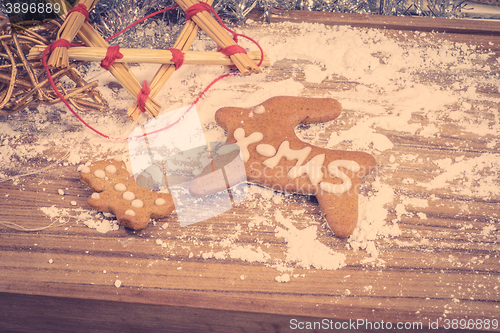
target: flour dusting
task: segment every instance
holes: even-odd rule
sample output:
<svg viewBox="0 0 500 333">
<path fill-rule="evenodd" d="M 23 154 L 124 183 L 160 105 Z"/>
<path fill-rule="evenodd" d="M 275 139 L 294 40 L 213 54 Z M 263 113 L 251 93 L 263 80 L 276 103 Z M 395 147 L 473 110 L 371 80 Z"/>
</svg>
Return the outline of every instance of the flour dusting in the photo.
<svg viewBox="0 0 500 333">
<path fill-rule="evenodd" d="M 383 242 L 395 239 L 391 244 L 403 247 L 417 242 L 424 247 L 427 240 L 422 236 L 413 242 L 398 240 L 404 231 L 399 227 L 402 220 L 415 217 L 422 223 L 434 219 L 428 210 L 437 205 L 438 197 L 409 198 L 403 193 L 414 187 L 445 194 L 450 193 L 489 200 L 500 199 L 499 158 L 500 113 L 486 102 L 499 104 L 500 83 L 497 74 L 491 75 L 491 63 L 496 61 L 494 53 L 474 46 L 440 39 L 440 35 L 398 31 L 393 37 L 380 30 L 310 24 L 280 23 L 268 25 L 254 24 L 235 29 L 256 38 L 269 56 L 273 65 L 289 64 L 286 72 L 279 73 L 271 67 L 257 75 L 228 77 L 216 83 L 196 105 L 208 141 L 224 140 L 226 133 L 214 123 L 214 113 L 223 106 L 247 107 L 256 105 L 269 98 L 279 95 L 334 98 L 342 103 L 344 110 L 339 119 L 296 129 L 297 135 L 303 140 L 324 148 L 368 152 L 376 157 L 379 168 L 366 182 L 359 199 L 359 220 L 354 233 L 346 241 L 334 238 L 318 212 L 310 214 L 305 211 L 312 205 L 304 201 L 304 210 L 286 211 L 285 206 L 292 200 L 291 196 L 252 185 L 246 200 L 241 204 L 255 212 L 254 216 L 216 231 L 211 223 L 195 225 L 185 229 L 175 228 L 176 221 L 160 221 L 161 225 L 155 226 L 152 245 L 164 254 L 166 259 L 185 256 L 186 260 L 232 260 L 277 269 L 276 282 L 285 283 L 303 276 L 293 271 L 336 270 L 346 266 L 354 254 L 364 253 L 358 264 L 383 267 L 388 259 L 381 248 Z M 112 75 L 94 62 L 82 70 L 87 81 L 98 80 L 100 90 L 111 107 L 98 113 L 87 112 L 81 115 L 90 125 L 119 140 L 101 138 L 80 123 L 62 104 L 44 106 L 0 119 L 0 182 L 10 181 L 22 191 L 25 185 L 22 175 L 46 168 L 71 168 L 109 156 L 122 155 L 129 164 L 126 136 L 138 126 L 127 119 L 125 111 L 135 102 L 124 89 L 116 89 Z M 221 66 L 186 66 L 175 72 L 155 99 L 163 106 L 162 113 L 188 105 L 216 78 L 229 70 Z M 120 229 L 113 216 L 95 212 L 86 207 L 65 207 L 48 204 L 40 210 L 52 221 L 81 223 L 101 233 L 116 231 Z M 424 146 L 441 145 L 446 130 L 452 130 L 455 136 L 449 149 L 461 152 L 448 156 L 444 152 L 434 159 L 423 158 L 413 151 L 402 153 L 394 138 L 409 138 Z M 464 221 L 463 230 L 474 230 L 487 239 L 493 239 L 498 228 L 498 216 L 492 216 L 481 228 Z M 131 68 L 138 77 L 150 80 L 159 66 L 142 64 Z M 214 51 L 216 46 L 198 38 L 192 47 L 197 50 Z M 444 67 L 453 74 L 452 81 L 441 85 L 436 76 Z M 402 164 L 424 172 L 411 174 L 401 170 Z M 458 203 L 459 213 L 469 213 L 468 203 Z M 272 242 L 251 238 L 264 231 Z M 467 145 L 471 138 L 481 142 L 475 148 Z M 322 82 L 333 89 L 313 89 Z M 229 221 L 238 220 L 228 212 L 225 216 Z M 251 47 L 247 41 L 241 40 L 242 47 Z M 346 86 L 339 89 L 338 82 L 343 82 Z M 66 189 L 61 189 L 63 199 Z M 122 283 L 116 280 L 116 288 Z"/>
</svg>

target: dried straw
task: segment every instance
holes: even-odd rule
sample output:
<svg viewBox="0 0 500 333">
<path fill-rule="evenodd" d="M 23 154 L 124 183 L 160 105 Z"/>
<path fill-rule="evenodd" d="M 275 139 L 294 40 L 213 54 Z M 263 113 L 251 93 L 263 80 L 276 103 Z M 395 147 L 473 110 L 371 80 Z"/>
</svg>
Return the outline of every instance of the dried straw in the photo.
<svg viewBox="0 0 500 333">
<path fill-rule="evenodd" d="M 169 64 L 174 64 L 172 52 L 168 50 L 140 49 L 131 49 L 123 48 L 119 51 L 124 57 L 120 59 L 116 59 L 116 62 L 125 63 L 129 62 Z M 225 65 L 230 66 L 234 64 L 231 58 L 219 52 L 211 52 L 185 51 L 183 64 L 200 65 Z M 101 61 L 106 57 L 107 49 L 94 47 L 73 47 L 68 50 L 68 56 L 70 60 L 79 61 Z M 27 58 L 30 60 L 40 59 L 46 46 L 39 45 L 32 48 Z M 253 62 L 258 64 L 261 59 L 261 55 L 260 51 L 252 51 L 247 54 Z M 270 62 L 266 55 L 262 65 L 269 66 Z"/>
<path fill-rule="evenodd" d="M 115 63 L 109 67 L 109 71 L 130 94 L 136 99 L 137 99 L 142 88 L 142 86 L 127 66 L 123 63 Z M 88 22 L 83 22 L 77 34 L 79 38 L 87 47 L 109 48 L 109 44 L 102 37 Z M 147 113 L 154 117 L 158 116 L 161 107 L 158 103 L 154 101 L 150 95 L 145 102 L 145 109 Z M 67 14 L 69 6 L 66 1 L 61 1 L 64 5 L 60 12 L 63 16 Z M 53 3 L 57 0 L 46 0 Z"/>
<path fill-rule="evenodd" d="M 210 12 L 202 11 L 192 17 L 192 20 L 210 37 L 215 41 L 220 48 L 225 48 L 232 45 L 237 45 L 235 41 L 230 37 L 225 29 L 212 17 Z M 260 73 L 261 69 L 250 59 L 246 53 L 237 53 L 230 56 L 236 66 L 243 75 L 254 73 Z M 197 0 L 175 0 L 178 5 L 185 11 L 192 6 L 200 2 Z"/>
<path fill-rule="evenodd" d="M 197 35 L 199 31 L 199 27 L 191 20 L 188 20 L 182 30 L 173 46 L 175 48 L 184 52 L 188 51 Z M 150 96 L 155 97 L 166 83 L 176 69 L 174 65 L 170 64 L 166 64 L 161 66 L 153 78 L 150 84 L 150 90 L 151 88 Z M 128 116 L 135 122 L 141 114 L 141 112 L 136 102 L 127 112 Z M 213 0 L 206 0 L 207 4 L 212 5 Z"/>
<path fill-rule="evenodd" d="M 78 12 L 71 12 L 66 18 L 57 35 L 57 39 L 65 39 L 70 42 L 72 42 L 76 36 L 82 25 L 85 21 L 85 16 Z M 64 47 L 56 47 L 52 52 L 47 63 L 48 63 L 49 68 L 65 68 L 69 66 L 68 55 L 68 50 Z M 83 4 L 87 9 L 89 11 L 94 7 L 98 0 L 80 0 L 77 4 Z"/>
<path fill-rule="evenodd" d="M 33 104 L 53 104 L 60 101 L 49 84 L 45 70 L 42 65 L 40 60 L 28 60 L 25 55 L 35 46 L 46 48 L 49 41 L 55 36 L 60 25 L 56 20 L 28 29 L 20 25 L 15 26 L 17 32 L 13 32 L 9 25 L 0 24 L 0 54 L 6 63 L 0 66 L 0 115 L 11 115 Z M 75 62 L 67 68 L 55 70 L 52 75 L 58 88 L 63 91 L 64 97 L 80 111 L 101 110 L 107 107 L 107 103 L 96 88 L 98 85 L 97 81 L 90 83 L 84 81 L 75 67 L 79 66 L 82 62 Z M 71 88 L 64 88 L 58 81 L 64 77 L 69 78 L 75 85 Z M 3 22 L 1 15 L 0 22 Z"/>
</svg>

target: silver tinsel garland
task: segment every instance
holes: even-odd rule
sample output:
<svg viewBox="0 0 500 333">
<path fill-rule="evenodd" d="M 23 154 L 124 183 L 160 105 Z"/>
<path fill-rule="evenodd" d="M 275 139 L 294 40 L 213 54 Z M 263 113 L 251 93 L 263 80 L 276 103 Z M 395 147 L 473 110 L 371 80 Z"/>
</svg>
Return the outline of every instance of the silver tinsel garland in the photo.
<svg viewBox="0 0 500 333">
<path fill-rule="evenodd" d="M 215 0 L 213 7 L 220 15 L 233 20 L 243 21 L 252 9 L 259 8 L 266 14 L 275 9 L 282 10 L 298 10 L 332 12 L 373 14 L 394 15 L 412 15 L 450 18 L 455 17 L 460 17 L 466 0 Z M 91 21 L 103 37 L 107 37 L 125 28 L 130 24 L 156 11 L 166 8 L 175 4 L 174 0 L 99 0 L 91 15 Z M 183 11 L 176 8 L 142 22 L 110 41 L 110 44 L 119 44 L 124 47 L 164 49 L 171 46 L 182 28 L 185 18 Z M 4 0 L 0 0 L 0 13 L 5 13 Z"/>
<path fill-rule="evenodd" d="M 233 20 L 243 21 L 251 10 L 255 8 L 260 8 L 266 13 L 273 9 L 286 10 L 298 10 L 332 12 L 393 15 L 412 15 L 442 17 L 460 17 L 463 1 L 459 0 L 215 0 L 213 7 L 220 15 Z M 142 18 L 156 11 L 175 5 L 174 0 L 100 0 L 91 14 L 91 20 L 103 36 L 107 37 L 123 29 L 133 22 Z M 171 46 L 182 27 L 185 17 L 182 10 L 176 8 L 139 24 L 111 41 L 111 44 L 119 44 L 123 47 L 160 48 L 166 48 Z"/>
</svg>

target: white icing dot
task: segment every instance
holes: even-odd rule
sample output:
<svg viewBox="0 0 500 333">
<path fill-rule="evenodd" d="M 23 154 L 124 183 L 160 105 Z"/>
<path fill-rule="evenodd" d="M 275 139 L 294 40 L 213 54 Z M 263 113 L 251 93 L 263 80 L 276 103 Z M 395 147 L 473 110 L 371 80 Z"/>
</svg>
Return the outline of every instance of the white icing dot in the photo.
<svg viewBox="0 0 500 333">
<path fill-rule="evenodd" d="M 124 192 L 122 197 L 126 200 L 131 201 L 135 199 L 135 196 L 133 192 L 127 191 L 125 192 Z"/>
<path fill-rule="evenodd" d="M 253 111 L 256 114 L 262 114 L 266 111 L 264 107 L 265 106 L 260 105 L 258 106 L 256 106 Z"/>
<path fill-rule="evenodd" d="M 113 165 L 108 165 L 107 167 L 106 165 L 105 171 L 112 174 L 116 173 L 117 171 L 116 167 Z"/>
<path fill-rule="evenodd" d="M 137 199 L 136 199 L 131 202 L 132 207 L 137 208 L 142 208 L 143 206 L 143 202 L 141 200 Z"/>
<path fill-rule="evenodd" d="M 133 216 L 137 215 L 135 213 L 135 211 L 134 211 L 130 209 L 130 210 L 125 211 L 125 215 Z"/>
<path fill-rule="evenodd" d="M 83 166 L 81 170 L 82 173 L 89 174 L 91 171 L 89 167 L 87 166 Z"/>
<path fill-rule="evenodd" d="M 258 153 L 263 156 L 267 157 L 271 157 L 275 155 L 276 154 L 276 150 L 272 145 L 268 144 L 258 144 L 256 148 L 257 153 Z"/>
<path fill-rule="evenodd" d="M 96 200 L 100 199 L 100 197 L 99 193 L 93 193 L 91 196 L 92 199 Z"/>
<path fill-rule="evenodd" d="M 125 185 L 121 183 L 117 183 L 114 187 L 114 188 L 116 191 L 125 192 L 127 189 L 126 185 Z"/>
<path fill-rule="evenodd" d="M 155 201 L 155 205 L 159 206 L 164 205 L 166 204 L 166 200 L 162 198 L 157 198 Z"/>
<path fill-rule="evenodd" d="M 118 155 L 114 157 L 114 160 L 118 162 L 119 162 L 123 161 L 123 157 L 119 155 Z"/>
<path fill-rule="evenodd" d="M 106 177 L 105 172 L 102 170 L 99 169 L 94 172 L 94 176 L 98 178 L 103 179 Z"/>
</svg>

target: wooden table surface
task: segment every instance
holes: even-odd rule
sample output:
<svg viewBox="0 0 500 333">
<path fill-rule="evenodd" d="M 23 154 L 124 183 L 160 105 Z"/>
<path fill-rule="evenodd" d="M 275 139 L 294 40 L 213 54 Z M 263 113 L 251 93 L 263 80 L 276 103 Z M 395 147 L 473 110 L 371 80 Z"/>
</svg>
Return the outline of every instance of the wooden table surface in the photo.
<svg viewBox="0 0 500 333">
<path fill-rule="evenodd" d="M 407 213 L 399 217 L 400 236 L 378 240 L 379 260 L 372 263 L 362 263 L 367 253 L 346 248 L 347 241 L 335 238 L 324 226 L 317 203 L 313 198 L 294 196 L 280 197 L 281 202 L 254 196 L 230 211 L 204 222 L 181 228 L 175 215 L 157 221 L 143 231 L 135 232 L 121 228 L 117 231 L 101 233 L 86 226 L 78 216 L 86 212 L 97 219 L 99 215 L 88 208 L 86 198 L 92 193 L 79 180 L 75 165 L 56 164 L 43 173 L 0 182 L 0 221 L 16 223 L 27 228 L 35 228 L 55 222 L 61 226 L 34 232 L 19 231 L 5 226 L 0 228 L 0 332 L 29 332 L 39 331 L 62 332 L 118 331 L 123 332 L 157 331 L 186 332 L 278 332 L 295 331 L 292 324 L 333 319 L 332 323 L 362 320 L 379 323 L 421 322 L 424 328 L 437 321 L 443 329 L 447 319 L 500 320 L 500 252 L 498 230 L 500 197 L 482 198 L 457 194 L 445 189 L 424 190 L 416 185 L 404 184 L 403 179 L 425 180 L 425 174 L 435 169 L 430 161 L 447 157 L 474 156 L 488 152 L 499 158 L 498 144 L 493 148 L 481 137 L 463 135 L 458 128 L 449 123 L 436 138 L 405 136 L 398 132 L 384 131 L 395 147 L 376 156 L 379 166 L 378 175 L 395 190 L 398 199 L 387 205 L 389 221 L 398 217 L 396 209 L 402 198 L 428 200 L 428 207 L 407 207 Z M 232 259 L 204 259 L 201 254 L 222 251 L 221 241 L 237 234 L 238 245 L 263 248 L 278 259 L 286 252 L 286 242 L 275 237 L 275 225 L 250 226 L 256 218 L 271 219 L 277 209 L 286 216 L 304 208 L 303 219 L 295 219 L 297 229 L 316 224 L 318 228 L 318 239 L 335 251 L 346 254 L 346 266 L 337 270 L 307 269 L 294 266 L 290 283 L 278 283 L 274 279 L 281 274 L 273 265 Z M 500 56 L 500 38 L 472 29 L 468 32 L 439 34 L 439 38 L 472 44 Z M 317 84 L 303 83 L 311 96 L 322 89 L 350 90 L 357 84 L 340 77 Z M 498 119 L 499 87 L 484 86 L 476 88 L 485 99 L 481 106 L 496 110 Z M 271 70 L 276 78 L 291 78 L 291 61 L 283 60 L 274 64 Z M 444 67 L 441 72 L 421 77 L 424 81 L 446 86 L 451 81 Z M 21 113 L 8 117 L 0 117 L 0 122 L 13 124 L 25 121 L 30 114 Z M 386 29 L 385 34 L 403 42 L 418 37 L 410 32 L 405 38 L 395 30 Z M 59 211 L 58 219 L 52 219 L 39 208 L 54 206 Z M 492 75 L 500 75 L 500 62 L 489 61 Z M 32 131 L 23 138 L 28 145 L 38 135 Z M 37 162 L 39 168 L 50 166 L 52 162 L 43 159 Z M 398 168 L 391 168 L 391 155 L 401 162 Z M 332 127 L 327 127 L 325 136 L 320 138 L 325 145 Z M 64 152 L 49 152 L 55 159 L 63 157 Z M 422 161 L 414 161 L 403 157 L 416 154 Z M 494 172 L 486 169 L 483 176 L 499 177 Z M 356 116 L 352 110 L 344 110 L 355 122 Z M 480 107 L 469 110 L 480 118 Z M 358 331 L 369 331 L 368 326 L 361 324 Z M 16 175 L 16 170 L 2 170 L 9 175 Z M 416 213 L 425 213 L 427 219 L 421 219 Z M 10 142 L 0 133 L 3 144 Z M 334 18 L 340 20 L 341 14 L 330 14 Z M 121 281 L 121 287 L 114 286 L 117 280 Z M 66 193 L 62 196 L 58 194 L 59 188 Z"/>
</svg>

